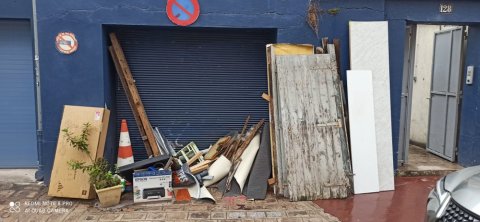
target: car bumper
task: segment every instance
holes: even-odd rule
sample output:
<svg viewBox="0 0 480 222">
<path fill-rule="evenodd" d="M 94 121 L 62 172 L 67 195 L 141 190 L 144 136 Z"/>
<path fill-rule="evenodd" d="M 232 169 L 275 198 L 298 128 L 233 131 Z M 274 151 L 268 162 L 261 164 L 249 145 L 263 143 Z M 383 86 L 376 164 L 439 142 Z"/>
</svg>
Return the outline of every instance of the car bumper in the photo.
<svg viewBox="0 0 480 222">
<path fill-rule="evenodd" d="M 438 209 L 439 211 L 440 205 L 440 199 L 437 197 L 439 196 L 436 192 L 434 188 L 430 193 L 428 197 L 427 204 L 426 212 L 426 216 L 425 221 L 428 222 L 433 222 L 437 221 L 438 218 L 436 216 Z"/>
</svg>

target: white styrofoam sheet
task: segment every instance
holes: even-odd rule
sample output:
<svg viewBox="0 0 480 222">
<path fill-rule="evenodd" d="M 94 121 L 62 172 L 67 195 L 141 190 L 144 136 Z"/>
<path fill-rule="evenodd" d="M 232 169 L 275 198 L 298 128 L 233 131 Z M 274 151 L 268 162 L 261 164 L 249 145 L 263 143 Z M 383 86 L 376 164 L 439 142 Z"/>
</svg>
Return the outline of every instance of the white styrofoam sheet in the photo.
<svg viewBox="0 0 480 222">
<path fill-rule="evenodd" d="M 376 139 L 374 109 L 374 100 L 372 82 L 372 75 L 371 71 L 359 70 L 349 70 L 347 73 L 347 86 L 349 111 L 349 121 L 351 145 L 351 149 L 352 165 L 354 177 L 354 193 L 356 194 L 376 192 L 380 191 L 379 186 Z"/>
<path fill-rule="evenodd" d="M 209 168 L 208 170 L 208 174 L 209 176 L 213 176 L 213 179 L 204 181 L 204 186 L 207 187 L 211 185 L 216 183 L 228 175 L 229 172 L 232 165 L 232 162 L 225 157 L 226 156 L 221 155 Z"/>
<path fill-rule="evenodd" d="M 378 163 L 378 170 L 380 191 L 394 190 L 394 179 L 393 156 L 391 118 L 390 89 L 389 66 L 388 31 L 388 22 L 384 21 L 368 22 L 355 22 L 351 21 L 349 24 L 350 44 L 350 64 L 351 70 L 371 70 L 372 74 L 374 103 L 376 140 Z M 350 111 L 357 111 L 350 108 Z"/>
</svg>

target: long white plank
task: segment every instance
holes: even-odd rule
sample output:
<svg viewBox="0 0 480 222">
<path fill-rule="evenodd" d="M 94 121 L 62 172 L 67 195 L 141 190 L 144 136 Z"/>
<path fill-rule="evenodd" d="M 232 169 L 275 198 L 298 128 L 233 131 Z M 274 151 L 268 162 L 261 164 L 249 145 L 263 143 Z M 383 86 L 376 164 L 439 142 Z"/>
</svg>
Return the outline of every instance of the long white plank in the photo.
<svg viewBox="0 0 480 222">
<path fill-rule="evenodd" d="M 350 135 L 351 143 L 351 153 L 354 178 L 354 193 L 356 194 L 376 192 L 380 191 L 379 186 L 377 155 L 376 134 L 375 129 L 374 102 L 372 76 L 372 72 L 358 70 L 354 71 L 350 70 L 347 73 L 347 85 L 349 112 Z"/>
<path fill-rule="evenodd" d="M 384 21 L 370 22 L 352 22 L 349 23 L 350 35 L 350 64 L 351 70 L 371 70 L 372 74 L 374 102 L 376 139 L 378 162 L 378 170 L 380 191 L 394 190 L 393 148 L 392 143 L 390 91 L 389 65 L 388 32 L 388 22 Z M 357 111 L 350 108 L 350 111 Z"/>
</svg>

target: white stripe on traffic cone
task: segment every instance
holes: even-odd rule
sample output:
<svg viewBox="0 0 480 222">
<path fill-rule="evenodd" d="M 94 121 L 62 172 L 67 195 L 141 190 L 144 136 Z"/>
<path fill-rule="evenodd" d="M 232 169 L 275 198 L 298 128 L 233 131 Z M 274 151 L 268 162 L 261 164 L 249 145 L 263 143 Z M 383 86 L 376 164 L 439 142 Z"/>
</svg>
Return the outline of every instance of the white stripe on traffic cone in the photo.
<svg viewBox="0 0 480 222">
<path fill-rule="evenodd" d="M 128 130 L 127 123 L 125 119 L 123 119 L 121 125 L 121 129 L 120 136 L 118 153 L 117 166 L 118 167 L 124 166 L 129 164 L 134 163 L 133 153 L 132 149 Z"/>
</svg>

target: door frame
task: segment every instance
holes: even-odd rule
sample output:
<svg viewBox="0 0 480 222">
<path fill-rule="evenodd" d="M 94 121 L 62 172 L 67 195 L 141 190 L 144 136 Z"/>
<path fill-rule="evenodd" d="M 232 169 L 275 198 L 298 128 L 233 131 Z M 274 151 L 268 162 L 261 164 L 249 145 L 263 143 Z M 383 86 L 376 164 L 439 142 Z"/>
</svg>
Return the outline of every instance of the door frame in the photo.
<svg viewBox="0 0 480 222">
<path fill-rule="evenodd" d="M 407 101 L 402 101 L 401 105 L 398 150 L 398 162 L 400 166 L 408 162 L 410 135 L 410 129 L 412 106 L 413 78 L 415 64 L 414 62 L 415 58 L 416 36 L 417 25 L 423 23 L 413 23 L 411 24 L 407 24 L 406 29 L 407 34 L 405 42 L 405 50 L 404 52 L 409 54 L 408 57 L 404 56 L 403 74 L 401 99 L 406 98 Z M 458 97 L 456 121 L 455 128 L 456 136 L 455 140 L 456 144 L 455 160 L 458 154 L 458 140 L 460 125 L 459 119 L 460 120 L 464 82 L 463 75 L 464 77 L 466 50 L 468 42 L 468 28 L 463 24 L 464 35 L 463 33 L 464 38 L 462 43 L 461 64 L 460 70 L 459 93 Z M 407 87 L 408 91 L 406 95 L 404 93 L 404 87 Z M 434 25 L 448 25 L 448 23 L 443 23 L 441 24 L 431 24 Z M 430 114 L 428 117 L 428 127 L 430 124 Z M 426 146 L 428 147 L 428 128 L 427 131 L 427 142 Z M 408 35 L 408 29 L 412 29 L 410 35 Z M 444 32 L 449 30 L 440 30 Z M 405 58 L 409 58 L 410 62 L 407 60 Z M 404 70 L 408 67 L 408 71 Z M 408 48 L 406 43 L 409 43 Z M 429 103 L 431 103 L 430 99 Z"/>
<path fill-rule="evenodd" d="M 412 99 L 414 72 L 415 60 L 416 38 L 416 33 L 417 27 L 416 23 L 411 25 L 407 25 L 406 30 L 405 46 L 403 73 L 401 100 L 400 127 L 399 135 L 398 152 L 398 163 L 402 165 L 408 162 L 409 149 L 410 133 L 410 129 L 412 106 Z"/>
</svg>

